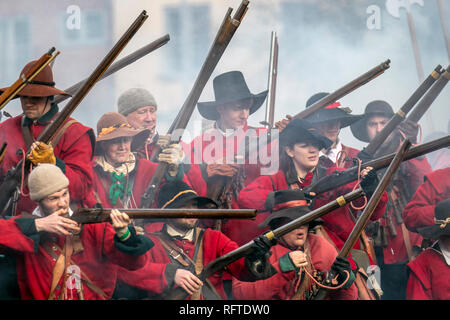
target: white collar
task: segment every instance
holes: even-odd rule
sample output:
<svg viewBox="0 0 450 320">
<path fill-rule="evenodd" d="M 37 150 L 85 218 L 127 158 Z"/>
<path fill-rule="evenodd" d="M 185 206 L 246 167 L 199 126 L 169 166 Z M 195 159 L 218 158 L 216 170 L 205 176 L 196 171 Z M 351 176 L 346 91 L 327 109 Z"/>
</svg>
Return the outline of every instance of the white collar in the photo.
<svg viewBox="0 0 450 320">
<path fill-rule="evenodd" d="M 39 217 L 43 217 L 43 215 L 41 211 L 39 206 L 37 206 L 32 213 L 32 215 Z M 69 206 L 69 216 L 72 216 L 73 212 L 71 208 Z"/>
<path fill-rule="evenodd" d="M 194 231 L 195 228 L 190 229 L 187 233 L 184 233 L 184 234 L 175 229 L 171 226 L 168 223 L 167 225 L 166 232 L 172 237 L 178 236 L 183 238 L 184 240 L 193 241 Z"/>
<path fill-rule="evenodd" d="M 228 137 L 233 135 L 236 131 L 235 129 L 227 129 L 224 131 L 220 128 L 216 120 L 215 125 L 215 127 L 219 133 L 225 137 Z"/>
<path fill-rule="evenodd" d="M 336 163 L 338 154 L 342 151 L 342 144 L 340 140 L 338 140 L 338 141 L 335 146 L 335 147 L 328 149 L 330 150 L 325 150 L 325 152 L 322 151 L 322 149 L 319 153 L 319 157 L 321 156 L 325 156 L 329 158 L 334 163 Z"/>
<path fill-rule="evenodd" d="M 450 251 L 445 249 L 443 245 L 441 245 L 441 241 L 439 240 L 438 239 L 439 245 L 439 247 L 441 251 L 448 266 L 450 266 Z"/>
</svg>

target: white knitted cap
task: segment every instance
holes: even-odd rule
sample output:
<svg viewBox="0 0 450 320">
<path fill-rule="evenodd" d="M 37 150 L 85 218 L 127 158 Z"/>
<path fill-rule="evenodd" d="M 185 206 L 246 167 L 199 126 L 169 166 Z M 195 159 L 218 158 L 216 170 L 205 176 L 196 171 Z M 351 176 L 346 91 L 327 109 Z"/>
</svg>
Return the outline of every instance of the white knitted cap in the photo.
<svg viewBox="0 0 450 320">
<path fill-rule="evenodd" d="M 28 184 L 30 192 L 30 199 L 37 202 L 50 195 L 63 189 L 68 187 L 69 183 L 69 180 L 61 170 L 60 168 L 55 165 L 46 163 L 42 163 L 33 169 L 28 178 Z"/>
</svg>

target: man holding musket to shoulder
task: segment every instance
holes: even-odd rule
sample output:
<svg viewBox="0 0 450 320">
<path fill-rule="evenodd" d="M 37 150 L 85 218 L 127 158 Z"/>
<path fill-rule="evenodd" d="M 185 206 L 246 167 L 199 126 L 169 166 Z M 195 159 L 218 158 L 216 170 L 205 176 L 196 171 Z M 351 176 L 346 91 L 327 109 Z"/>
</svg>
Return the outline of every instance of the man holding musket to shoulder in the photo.
<svg viewBox="0 0 450 320">
<path fill-rule="evenodd" d="M 110 299 L 114 289 L 117 276 L 118 266 L 133 270 L 142 267 L 146 261 L 145 252 L 154 245 L 148 238 L 137 235 L 126 214 L 114 209 L 111 215 L 112 223 L 99 223 L 80 226 L 70 218 L 72 211 L 69 205 L 70 201 L 69 180 L 58 167 L 52 164 L 40 164 L 30 173 L 28 181 L 31 199 L 38 205 L 31 215 L 25 213 L 7 220 L 0 220 L 0 247 L 10 249 L 16 258 L 18 281 L 21 299 L 30 300 L 87 300 Z"/>
</svg>

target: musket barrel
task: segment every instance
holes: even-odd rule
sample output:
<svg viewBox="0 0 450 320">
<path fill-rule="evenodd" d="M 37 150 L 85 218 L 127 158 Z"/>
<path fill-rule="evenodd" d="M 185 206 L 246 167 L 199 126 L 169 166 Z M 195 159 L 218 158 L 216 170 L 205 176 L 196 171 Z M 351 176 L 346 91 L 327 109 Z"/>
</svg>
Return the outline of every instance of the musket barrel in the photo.
<svg viewBox="0 0 450 320">
<path fill-rule="evenodd" d="M 163 46 L 170 40 L 170 37 L 167 33 L 165 36 L 161 37 L 154 41 L 141 48 L 121 59 L 116 62 L 110 66 L 98 80 L 99 81 L 105 78 L 129 65 L 153 51 Z M 88 80 L 85 79 L 64 90 L 66 92 L 72 95 L 76 93 L 79 88 Z M 59 95 L 55 97 L 53 102 L 57 104 L 69 98 L 69 96 Z"/>
<path fill-rule="evenodd" d="M 440 77 L 442 66 L 438 65 L 431 73 L 414 92 L 401 108 L 399 109 L 384 127 L 382 131 L 378 133 L 370 143 L 364 149 L 368 154 L 373 155 L 397 126 L 401 122 L 405 119 L 405 117 L 417 103 L 421 97 L 425 95 L 424 99 L 423 98 L 419 106 L 422 102 L 429 94 L 436 84 L 435 85 L 436 80 Z M 430 90 L 427 94 L 427 92 L 430 88 Z"/>
<path fill-rule="evenodd" d="M 350 93 L 360 87 L 374 79 L 380 75 L 386 70 L 390 67 L 390 60 L 388 60 L 375 67 L 364 74 L 353 80 L 344 86 L 332 93 L 326 96 L 313 104 L 301 112 L 294 116 L 294 118 L 305 118 L 311 115 L 318 110 L 327 106 L 335 102 L 339 99 Z"/>
</svg>

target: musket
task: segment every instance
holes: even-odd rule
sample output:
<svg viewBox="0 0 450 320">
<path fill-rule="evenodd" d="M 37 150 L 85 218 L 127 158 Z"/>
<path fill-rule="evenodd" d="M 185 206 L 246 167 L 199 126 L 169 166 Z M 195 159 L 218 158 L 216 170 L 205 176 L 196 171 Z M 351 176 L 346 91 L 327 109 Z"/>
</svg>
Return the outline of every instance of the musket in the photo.
<svg viewBox="0 0 450 320">
<path fill-rule="evenodd" d="M 360 87 L 371 81 L 377 77 L 385 72 L 390 66 L 390 59 L 373 68 L 367 72 L 355 79 L 345 85 L 337 90 L 329 94 L 321 99 L 317 101 L 307 108 L 294 116 L 293 118 L 298 118 L 302 119 L 307 117 L 311 115 L 315 112 L 333 103 Z"/>
<path fill-rule="evenodd" d="M 314 192 L 318 194 L 329 191 L 353 181 L 358 178 L 358 166 L 354 166 L 342 171 L 336 171 L 327 176 L 323 177 L 306 189 L 307 192 Z M 409 160 L 440 149 L 450 146 L 450 135 L 413 147 L 408 151 L 403 159 L 403 161 Z M 369 161 L 361 165 L 361 170 L 369 166 L 377 170 L 388 167 L 397 153 L 391 153 L 391 154 Z"/>
<path fill-rule="evenodd" d="M 365 195 L 364 191 L 360 187 L 358 189 L 339 197 L 335 200 L 300 217 L 283 225 L 276 229 L 265 233 L 263 235 L 267 240 L 278 239 L 288 233 L 320 217 Z M 253 246 L 254 242 L 252 239 L 251 241 L 240 247 L 214 260 L 205 266 L 205 267 L 198 277 L 199 279 L 203 281 L 215 273 L 223 269 L 228 265 L 254 252 Z M 184 300 L 188 295 L 186 291 L 180 287 L 173 289 L 166 297 L 167 300 Z"/>
<path fill-rule="evenodd" d="M 167 33 L 165 36 L 161 37 L 150 43 L 130 54 L 119 60 L 110 66 L 98 80 L 99 81 L 111 75 L 136 61 L 166 44 L 170 39 L 170 37 Z M 85 79 L 64 90 L 66 92 L 72 95 L 82 86 L 87 79 Z M 54 97 L 54 102 L 57 104 L 69 98 L 68 96 L 60 95 Z"/>
<path fill-rule="evenodd" d="M 441 72 L 442 66 L 438 65 L 431 73 L 414 92 L 405 103 L 394 115 L 379 133 L 370 142 L 363 150 L 368 154 L 373 156 L 378 149 L 384 142 L 387 138 L 394 130 L 405 118 L 405 117 L 416 104 L 419 100 L 428 90 L 435 82 L 436 80 L 440 78 L 442 71 Z"/>
<path fill-rule="evenodd" d="M 338 255 L 338 257 L 346 258 L 361 235 L 362 232 L 367 224 L 385 191 L 390 183 L 391 179 L 402 162 L 411 144 L 409 140 L 405 140 L 401 146 L 399 151 L 396 155 L 383 176 L 373 194 L 370 198 L 367 204 L 352 230 L 349 236 L 345 242 Z M 328 289 L 320 288 L 319 291 L 315 297 L 315 300 L 321 300 L 325 299 L 330 291 Z M 336 275 L 332 269 L 328 274 L 325 280 L 325 284 L 331 284 L 332 280 Z"/>
<path fill-rule="evenodd" d="M 4 142 L 2 145 L 2 147 L 0 149 L 0 163 L 1 163 L 6 153 L 7 143 L 8 142 Z"/>
<path fill-rule="evenodd" d="M 268 128 L 268 129 L 273 128 L 274 122 L 275 101 L 276 85 L 277 80 L 278 60 L 278 39 L 275 31 L 272 31 L 271 36 L 270 58 L 269 61 L 268 86 L 268 90 L 266 106 L 265 120 L 260 123 Z"/>
<path fill-rule="evenodd" d="M 450 79 L 450 66 L 445 70 L 441 73 L 439 78 L 431 87 L 428 91 L 414 108 L 405 120 L 412 122 L 417 123 L 431 106 L 432 104 L 447 84 Z M 396 132 L 392 136 L 388 138 L 383 146 L 374 154 L 376 157 L 381 156 L 387 153 L 394 152 L 398 147 L 403 139 L 403 138 L 398 131 L 393 131 Z"/>
<path fill-rule="evenodd" d="M 446 70 L 442 73 L 440 77 L 436 82 L 430 89 L 428 93 L 424 96 L 417 106 L 413 109 L 407 119 L 416 123 L 420 122 L 419 121 L 428 109 L 450 80 L 450 66 L 448 66 Z"/>
<path fill-rule="evenodd" d="M 132 219 L 150 219 L 154 220 L 173 219 L 185 218 L 208 219 L 254 219 L 257 213 L 257 209 L 182 209 L 130 209 L 122 208 L 117 210 L 125 213 Z M 81 224 L 88 224 L 106 222 L 111 222 L 110 216 L 112 209 L 102 208 L 79 208 L 74 210 L 74 214 L 69 218 Z"/>
<path fill-rule="evenodd" d="M 214 41 L 211 47 L 193 86 L 188 96 L 174 121 L 169 129 L 167 134 L 171 135 L 170 144 L 177 143 L 181 140 L 182 132 L 186 127 L 191 117 L 200 96 L 206 84 L 234 34 L 241 22 L 246 12 L 249 1 L 243 0 L 233 17 L 230 16 L 233 8 L 229 8 L 217 33 Z M 157 194 L 156 193 L 168 167 L 168 163 L 160 162 L 157 167 L 152 178 L 141 199 L 141 208 L 151 208 Z M 155 146 L 155 150 L 152 155 L 152 159 L 157 155 L 160 150 L 159 146 Z M 177 136 L 174 135 L 176 129 Z"/>
<path fill-rule="evenodd" d="M 49 144 L 83 99 L 114 60 L 119 55 L 122 50 L 148 17 L 145 9 L 138 17 L 96 68 L 82 86 L 67 104 L 61 112 L 57 114 L 53 122 L 46 127 L 40 135 L 37 140 Z M 20 184 L 21 180 L 27 176 L 30 165 L 30 161 L 25 156 L 24 177 L 22 177 L 22 160 L 13 168 L 9 170 L 4 180 L 0 186 L 0 207 L 3 211 L 1 215 L 6 214 L 7 205 L 11 203 L 10 199 Z M 31 151 L 28 149 L 27 154 Z"/>
<path fill-rule="evenodd" d="M 53 46 L 48 52 L 41 56 L 32 66 L 28 71 L 20 75 L 19 79 L 17 80 L 8 88 L 0 95 L 0 110 L 12 99 L 31 81 L 51 62 L 59 55 L 60 51 L 54 53 L 55 49 Z"/>
</svg>

